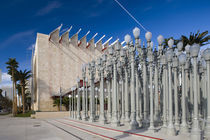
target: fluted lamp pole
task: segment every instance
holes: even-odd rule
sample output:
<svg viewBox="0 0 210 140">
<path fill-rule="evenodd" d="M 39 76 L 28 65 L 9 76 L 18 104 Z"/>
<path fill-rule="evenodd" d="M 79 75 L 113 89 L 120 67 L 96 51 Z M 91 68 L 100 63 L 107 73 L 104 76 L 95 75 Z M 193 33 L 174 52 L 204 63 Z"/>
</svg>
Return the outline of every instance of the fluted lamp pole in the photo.
<svg viewBox="0 0 210 140">
<path fill-rule="evenodd" d="M 172 47 L 174 43 L 174 40 L 170 39 L 168 42 L 169 49 L 166 54 L 168 62 L 168 74 L 169 88 L 168 86 L 169 90 L 169 120 L 167 130 L 167 134 L 170 135 L 175 135 L 175 130 L 173 122 L 173 105 L 172 90 L 172 79 L 171 64 L 173 56 L 173 52 Z"/>
<path fill-rule="evenodd" d="M 80 83 L 80 79 L 81 78 L 77 77 L 77 85 L 78 83 L 77 88 L 77 98 L 78 96 L 77 101 L 77 119 L 80 120 L 81 120 L 80 107 L 80 90 L 81 92 Z"/>
<path fill-rule="evenodd" d="M 196 44 L 193 44 L 190 48 L 190 54 L 192 58 L 193 56 L 193 68 L 194 82 L 193 87 L 194 85 L 194 110 L 193 123 L 191 131 L 191 139 L 194 140 L 200 140 L 201 138 L 201 132 L 199 124 L 199 120 L 198 107 L 198 95 L 199 91 L 198 90 L 198 76 L 197 76 L 198 74 L 197 69 L 198 71 L 197 61 L 197 57 L 200 50 L 200 45 Z"/>
<path fill-rule="evenodd" d="M 205 129 L 205 133 L 204 131 L 206 139 L 210 139 L 210 48 L 209 48 L 205 50 L 203 54 L 203 58 L 205 59 L 206 63 L 206 71 L 207 87 L 207 121 Z"/>
</svg>

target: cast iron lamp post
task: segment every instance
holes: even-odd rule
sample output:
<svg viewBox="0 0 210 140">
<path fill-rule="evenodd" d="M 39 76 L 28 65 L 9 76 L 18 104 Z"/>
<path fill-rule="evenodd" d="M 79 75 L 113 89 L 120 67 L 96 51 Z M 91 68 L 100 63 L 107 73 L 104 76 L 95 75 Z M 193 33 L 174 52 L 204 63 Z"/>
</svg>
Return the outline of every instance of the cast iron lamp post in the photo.
<svg viewBox="0 0 210 140">
<path fill-rule="evenodd" d="M 118 113 L 117 102 L 118 104 L 117 97 L 117 65 L 118 57 L 118 53 L 120 49 L 119 46 L 119 42 L 115 45 L 115 49 L 116 51 L 114 54 L 113 46 L 109 47 L 109 53 L 111 57 L 113 65 L 113 88 L 112 86 L 113 90 L 113 94 L 112 92 L 113 96 L 111 97 L 113 97 L 112 102 L 113 100 L 113 104 L 112 107 L 113 105 L 112 116 L 112 125 L 115 126 L 120 126 L 120 123 Z"/>
<path fill-rule="evenodd" d="M 193 56 L 193 67 L 194 83 L 194 110 L 193 123 L 191 133 L 191 139 L 193 140 L 197 140 L 201 139 L 201 132 L 199 124 L 198 106 L 198 92 L 199 94 L 198 89 L 198 74 L 197 57 L 200 49 L 200 45 L 196 44 L 193 44 L 190 48 L 190 54 L 192 58 Z"/>
<path fill-rule="evenodd" d="M 207 121 L 205 131 L 205 137 L 208 139 L 210 139 L 210 48 L 209 48 L 205 50 L 203 54 L 203 58 L 205 59 L 206 63 L 206 70 L 207 86 L 207 90 L 206 88 L 207 92 Z"/>
<path fill-rule="evenodd" d="M 102 59 L 100 57 L 98 60 L 98 64 L 100 68 L 99 69 L 101 78 L 100 76 L 100 112 L 99 121 L 101 124 L 105 124 L 106 122 L 105 114 L 104 109 L 104 73 L 105 65 L 107 58 L 106 54 L 103 54 Z"/>
<path fill-rule="evenodd" d="M 158 74 L 158 70 L 159 71 L 161 72 L 162 71 L 158 69 L 161 69 L 161 60 L 163 49 L 162 50 L 163 46 L 162 45 L 164 41 L 164 37 L 161 35 L 160 35 L 157 37 L 158 45 L 157 59 L 156 63 L 157 61 L 155 72 L 157 82 L 156 80 L 155 84 L 156 84 L 155 86 L 156 90 L 155 94 L 157 94 L 156 97 L 155 102 L 156 100 L 155 105 L 155 112 L 156 122 L 160 122 L 160 110 L 159 97 L 162 92 L 163 93 L 161 89 L 162 89 L 161 86 L 162 86 L 161 83 L 161 74 Z M 160 94 L 159 93 L 160 90 Z"/>
<path fill-rule="evenodd" d="M 148 57 L 149 67 L 150 75 L 149 73 L 150 83 L 150 125 L 148 129 L 149 129 L 149 131 L 153 133 L 155 131 L 154 124 L 154 119 L 153 112 L 154 114 L 153 109 L 153 79 L 152 81 L 153 77 L 153 58 L 154 58 L 152 49 L 153 45 L 153 43 L 152 41 L 148 47 Z"/>
<path fill-rule="evenodd" d="M 131 44 L 128 49 L 129 49 L 129 53 L 131 58 L 130 57 L 131 63 L 130 61 L 131 65 L 130 63 L 131 67 L 131 81 L 130 86 L 131 94 L 130 92 L 131 100 L 131 114 L 130 119 L 131 117 L 130 127 L 133 131 L 134 130 L 138 128 L 138 122 L 136 120 L 136 100 L 135 85 L 135 63 L 134 65 L 135 61 L 134 59 L 135 57 L 135 53 L 136 49 L 134 45 L 132 44 Z M 138 35 L 140 32 L 139 30 L 139 33 L 134 33 L 134 35 Z M 134 31 L 137 32 L 138 32 L 138 30 Z"/>
<path fill-rule="evenodd" d="M 107 81 L 105 82 L 107 82 L 108 96 L 108 121 L 111 121 L 112 115 L 112 99 L 111 95 L 112 97 L 111 90 L 111 80 L 112 70 L 111 59 L 109 59 L 106 66 L 107 77 Z"/>
<path fill-rule="evenodd" d="M 172 90 L 172 78 L 171 74 L 172 76 L 171 69 L 171 64 L 174 53 L 173 52 L 172 47 L 174 43 L 174 40 L 170 39 L 168 42 L 169 49 L 166 54 L 168 62 L 168 72 L 169 88 L 168 86 L 169 90 L 169 120 L 167 130 L 167 134 L 171 135 L 175 135 L 175 130 L 173 122 L 173 105 Z"/>
<path fill-rule="evenodd" d="M 91 61 L 93 62 L 89 63 L 89 68 L 88 66 L 90 78 L 90 89 L 91 87 L 90 96 L 90 117 L 89 121 L 92 122 L 96 121 L 95 120 L 95 90 L 94 92 L 95 88 L 93 87 L 95 87 L 94 83 L 95 75 L 95 61 Z"/>
<path fill-rule="evenodd" d="M 140 93 L 141 95 L 140 91 L 139 76 L 138 69 L 139 71 L 138 67 L 139 69 L 139 57 L 141 55 L 138 55 L 137 57 L 136 55 L 135 68 L 135 78 L 136 82 L 135 80 L 136 86 L 135 85 L 136 95 L 136 118 L 137 122 L 140 122 L 141 124 L 140 111 L 140 103 L 141 105 L 140 98 Z M 139 38 L 140 33 L 140 29 L 136 27 L 133 30 L 133 34 L 135 38 L 135 48 L 137 48 L 138 53 L 141 53 L 141 40 Z"/>
<path fill-rule="evenodd" d="M 130 122 L 130 114 L 129 105 L 130 103 L 129 94 L 128 79 L 129 81 L 128 76 L 128 70 L 129 72 L 128 66 L 129 62 L 128 64 L 129 53 L 127 52 L 128 50 L 131 39 L 131 36 L 127 34 L 124 38 L 124 39 L 126 43 L 125 54 L 123 58 L 122 57 L 123 64 L 125 75 L 125 118 L 124 122 L 125 124 L 129 124 Z"/>
</svg>

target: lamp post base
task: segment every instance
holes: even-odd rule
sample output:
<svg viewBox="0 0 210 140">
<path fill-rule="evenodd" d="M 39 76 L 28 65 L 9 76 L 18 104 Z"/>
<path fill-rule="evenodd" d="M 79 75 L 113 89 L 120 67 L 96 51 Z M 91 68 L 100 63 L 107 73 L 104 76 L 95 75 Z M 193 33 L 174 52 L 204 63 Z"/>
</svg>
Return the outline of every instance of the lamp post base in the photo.
<svg viewBox="0 0 210 140">
<path fill-rule="evenodd" d="M 173 125 L 174 124 L 169 124 L 167 128 L 167 134 L 171 136 L 175 136 L 176 134 L 175 129 Z"/>
<path fill-rule="evenodd" d="M 137 125 L 139 125 L 137 121 L 135 120 L 131 120 L 130 125 L 130 129 L 132 130 L 136 130 L 136 129 L 140 127 Z"/>
<path fill-rule="evenodd" d="M 201 131 L 199 127 L 199 122 L 196 118 L 195 120 L 194 118 L 191 132 L 191 137 L 190 135 L 191 140 L 201 140 Z"/>
</svg>

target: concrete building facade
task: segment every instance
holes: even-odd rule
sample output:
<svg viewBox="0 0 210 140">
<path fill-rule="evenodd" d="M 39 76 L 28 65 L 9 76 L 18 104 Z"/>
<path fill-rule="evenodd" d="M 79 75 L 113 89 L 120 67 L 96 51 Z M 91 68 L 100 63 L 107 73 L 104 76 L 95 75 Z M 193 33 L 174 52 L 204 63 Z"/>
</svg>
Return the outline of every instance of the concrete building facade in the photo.
<svg viewBox="0 0 210 140">
<path fill-rule="evenodd" d="M 88 33 L 79 40 L 78 39 L 78 35 L 80 30 L 76 33 L 69 39 L 69 34 L 70 30 L 66 31 L 65 33 L 60 36 L 60 32 L 61 26 L 58 27 L 48 35 L 40 33 L 37 33 L 36 41 L 35 45 L 35 49 L 32 60 L 32 92 L 33 97 L 32 98 L 32 108 L 36 111 L 57 111 L 58 107 L 53 107 L 53 101 L 52 97 L 57 95 L 58 97 L 60 94 L 60 89 L 62 94 L 68 93 L 72 86 L 76 85 L 75 81 L 78 76 L 82 80 L 82 73 L 81 68 L 82 64 L 85 64 L 96 58 L 98 56 L 105 52 L 105 49 L 109 42 L 102 45 L 102 41 L 100 40 L 95 43 L 94 40 L 95 35 L 87 43 L 86 37 Z"/>
</svg>

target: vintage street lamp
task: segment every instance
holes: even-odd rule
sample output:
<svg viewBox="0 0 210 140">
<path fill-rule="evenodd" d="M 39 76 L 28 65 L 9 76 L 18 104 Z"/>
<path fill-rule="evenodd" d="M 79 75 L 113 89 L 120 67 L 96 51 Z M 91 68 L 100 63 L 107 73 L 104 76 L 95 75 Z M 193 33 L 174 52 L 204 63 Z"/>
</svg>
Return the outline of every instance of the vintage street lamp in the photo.
<svg viewBox="0 0 210 140">
<path fill-rule="evenodd" d="M 175 121 L 175 125 L 174 123 L 176 130 L 179 129 L 179 118 L 178 114 L 179 116 L 178 103 L 178 84 L 177 86 L 178 82 L 178 74 L 177 76 L 179 62 L 177 54 L 174 54 L 172 65 L 172 67 L 174 75 L 174 104 L 175 114 L 174 112 L 175 116 L 174 115 L 175 119 L 174 117 Z"/>
<path fill-rule="evenodd" d="M 100 64 L 101 62 L 100 69 L 101 76 L 100 79 L 100 114 L 99 121 L 101 124 L 105 124 L 106 122 L 106 120 L 104 108 L 104 76 L 105 64 L 107 59 L 107 55 L 105 54 L 103 54 L 102 57 L 102 59 L 100 59 Z"/>
<path fill-rule="evenodd" d="M 118 96 L 117 91 L 117 68 L 118 56 L 119 58 L 118 54 L 120 50 L 119 46 L 119 42 L 118 41 L 115 45 L 115 51 L 117 52 L 113 53 L 113 46 L 110 47 L 110 49 L 109 53 L 111 56 L 113 64 L 113 94 L 112 92 L 113 96 L 112 95 L 113 99 L 113 106 L 112 121 L 112 125 L 115 126 L 120 126 L 120 123 L 118 113 L 117 102 L 118 104 L 117 98 L 117 94 Z"/>
<path fill-rule="evenodd" d="M 137 122 L 141 122 L 140 113 L 140 93 L 141 95 L 139 88 L 139 75 L 138 71 L 139 63 L 139 57 L 140 55 L 137 55 L 135 61 L 135 76 L 136 82 L 135 80 L 136 85 L 135 89 L 136 95 L 136 118 Z M 140 29 L 136 27 L 133 30 L 133 34 L 135 38 L 135 47 L 138 51 L 139 54 L 140 54 L 142 50 L 141 49 L 141 44 L 140 46 L 141 40 L 139 39 L 140 33 Z"/>
<path fill-rule="evenodd" d="M 131 106 L 131 114 L 130 119 L 131 117 L 130 127 L 133 131 L 134 130 L 138 128 L 138 122 L 136 120 L 136 100 L 135 85 L 135 55 L 136 49 L 134 45 L 132 44 L 131 44 L 128 49 L 129 49 L 130 58 L 131 72 L 131 80 L 130 87 L 131 93 L 130 91 L 131 103 L 132 103 Z M 138 33 L 134 33 L 134 35 L 138 35 Z M 138 32 L 138 30 L 134 31 L 137 32 Z"/>
<path fill-rule="evenodd" d="M 108 121 L 110 121 L 112 117 L 112 103 L 111 99 L 112 101 L 111 94 L 112 96 L 111 91 L 111 81 L 112 69 L 111 60 L 110 58 L 107 62 L 106 67 L 107 78 L 106 76 L 107 80 L 106 79 L 107 87 L 108 91 L 107 89 L 108 93 Z"/>
<path fill-rule="evenodd" d="M 196 140 L 197 140 L 201 139 L 201 132 L 199 124 L 199 120 L 198 107 L 198 92 L 199 94 L 198 87 L 198 78 L 197 74 L 198 76 L 197 68 L 198 70 L 197 61 L 197 57 L 200 49 L 200 45 L 198 44 L 193 44 L 190 48 L 190 54 L 192 58 L 193 56 L 193 70 L 194 80 L 193 78 L 194 83 L 193 88 L 194 86 L 194 110 L 193 123 L 191 131 L 191 139 Z"/>
<path fill-rule="evenodd" d="M 150 125 L 148 129 L 151 133 L 155 132 L 154 122 L 154 118 L 153 113 L 154 115 L 153 108 L 153 79 L 152 81 L 153 73 L 153 61 L 154 57 L 152 49 L 153 47 L 153 42 L 151 42 L 149 47 L 148 50 L 148 55 L 149 69 L 150 73 L 149 76 L 150 82 L 149 80 L 150 86 Z"/>
<path fill-rule="evenodd" d="M 128 64 L 129 65 L 128 61 L 129 55 L 129 53 L 125 52 L 128 54 L 123 55 L 124 57 L 122 59 L 124 65 L 125 77 L 125 118 L 124 122 L 125 124 L 129 124 L 130 122 L 130 113 L 129 106 L 130 104 L 129 93 L 128 80 L 129 82 L 128 75 L 129 68 Z M 128 50 L 131 40 L 131 36 L 127 34 L 124 38 L 124 39 L 126 43 L 126 50 Z"/>
<path fill-rule="evenodd" d="M 170 135 L 175 135 L 175 130 L 173 122 L 173 105 L 172 90 L 172 78 L 171 65 L 172 59 L 174 55 L 173 50 L 172 52 L 173 43 L 174 45 L 174 40 L 170 39 L 168 42 L 169 49 L 168 50 L 166 53 L 166 55 L 168 62 L 168 75 L 169 85 L 168 83 L 169 87 L 168 86 L 169 90 L 169 120 L 167 130 L 167 134 Z"/>
<path fill-rule="evenodd" d="M 209 93 L 210 89 L 210 48 L 206 49 L 203 53 L 203 58 L 204 58 L 206 62 L 206 66 L 207 70 L 206 70 L 207 86 L 207 90 L 206 88 L 207 92 L 207 121 L 205 129 L 205 133 L 204 131 L 206 139 L 210 139 L 210 91 Z"/>
<path fill-rule="evenodd" d="M 90 96 L 90 117 L 89 121 L 92 122 L 96 121 L 95 120 L 95 92 L 94 87 L 95 87 L 94 83 L 95 75 L 95 61 L 93 61 L 89 64 L 88 68 L 90 77 L 90 89 L 91 87 Z"/>
</svg>

